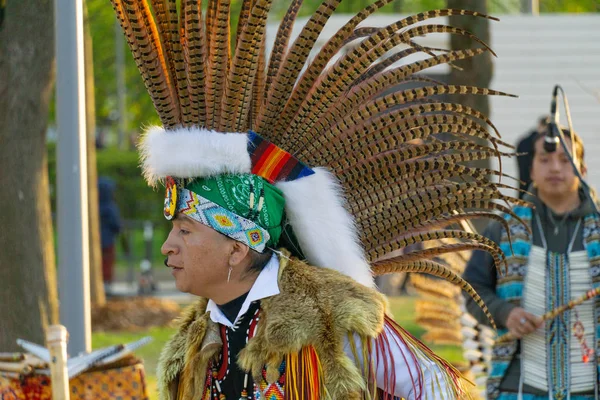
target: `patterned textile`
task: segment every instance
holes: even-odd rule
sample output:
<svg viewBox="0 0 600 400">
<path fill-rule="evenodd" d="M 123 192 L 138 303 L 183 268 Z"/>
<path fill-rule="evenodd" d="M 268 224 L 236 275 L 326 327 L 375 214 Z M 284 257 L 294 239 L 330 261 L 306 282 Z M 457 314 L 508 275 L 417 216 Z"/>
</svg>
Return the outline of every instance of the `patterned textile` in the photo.
<svg viewBox="0 0 600 400">
<path fill-rule="evenodd" d="M 507 258 L 508 271 L 506 275 L 502 276 L 498 274 L 496 291 L 498 296 L 514 304 L 520 305 L 523 289 L 523 280 L 526 273 L 529 253 L 531 248 L 529 235 L 525 227 L 507 214 L 505 218 L 509 224 L 510 234 L 512 242 L 512 250 L 506 231 L 503 234 L 500 246 Z M 517 349 L 517 341 L 513 340 L 493 347 L 491 371 L 487 381 L 487 392 L 490 399 L 494 399 L 498 397 L 500 384 Z M 531 227 L 532 209 L 524 207 L 515 207 L 513 212 Z M 498 329 L 498 336 L 504 335 L 508 330 L 505 329 Z"/>
<path fill-rule="evenodd" d="M 548 396 L 539 396 L 528 394 L 524 394 L 519 398 L 518 393 L 511 393 L 501 392 L 497 399 L 498 400 L 548 400 Z M 594 400 L 594 395 L 572 395 L 569 400 Z"/>
<path fill-rule="evenodd" d="M 272 383 L 268 383 L 266 377 L 267 375 L 266 368 L 263 368 L 262 375 L 262 379 L 259 383 L 254 385 L 254 400 L 284 400 L 285 396 L 284 387 L 285 389 L 286 373 L 285 375 L 286 367 L 286 363 L 284 360 L 279 367 L 279 372 L 280 376 L 278 380 Z"/>
<path fill-rule="evenodd" d="M 236 240 L 246 243 L 246 239 L 255 250 L 266 246 L 275 247 L 281 235 L 284 217 L 285 200 L 281 191 L 276 187 L 257 175 L 247 174 L 239 174 L 237 175 L 224 175 L 208 178 L 199 178 L 187 183 L 184 190 L 180 189 L 177 210 L 186 213 L 195 212 L 189 209 L 193 202 L 188 195 L 186 199 L 182 198 L 186 190 L 195 193 L 199 197 L 218 206 L 219 209 L 226 210 L 228 215 L 234 215 L 240 218 L 227 217 L 224 221 L 240 220 L 242 225 L 247 226 L 255 225 L 261 228 L 263 234 L 259 238 L 254 231 L 252 238 L 242 233 L 239 237 L 234 233 L 232 237 L 232 224 L 238 225 L 233 222 L 227 222 L 223 225 L 220 221 L 211 221 L 199 216 L 198 222 L 209 222 L 208 226 Z M 219 211 L 217 215 L 224 214 Z"/>
<path fill-rule="evenodd" d="M 548 337 L 551 322 L 547 321 L 541 328 L 521 339 L 521 363 L 523 384 L 547 392 L 552 385 L 548 384 L 551 378 L 547 368 L 550 355 Z M 546 294 L 550 289 L 546 280 L 547 263 L 549 259 L 546 251 L 543 247 L 532 246 L 530 254 L 530 266 L 524 285 L 523 309 L 536 315 L 543 315 L 546 311 L 549 298 Z M 570 393 L 587 393 L 594 390 L 594 386 L 596 366 L 593 362 L 584 363 L 581 345 L 571 333 L 568 338 L 569 346 L 569 359 Z M 570 299 L 579 298 L 591 289 L 590 274 L 590 264 L 587 252 L 583 249 L 579 251 L 571 251 L 568 255 L 568 270 Z M 585 341 L 593 348 L 595 341 L 595 333 L 594 306 L 593 301 L 587 301 L 575 307 L 579 320 L 585 327 Z M 569 326 L 573 329 L 575 320 L 571 311 Z"/>
<path fill-rule="evenodd" d="M 270 383 L 266 380 L 267 372 L 266 367 L 263 368 L 262 373 L 262 379 L 258 384 L 254 382 L 252 393 L 249 399 L 254 400 L 284 400 L 286 376 L 285 372 L 286 370 L 286 363 L 284 360 L 279 367 L 279 373 L 280 375 L 276 382 Z M 211 394 L 214 396 L 219 394 L 214 390 L 213 380 L 214 378 L 211 371 L 213 364 L 211 363 L 208 368 L 206 377 L 205 390 L 202 400 L 211 400 Z"/>
<path fill-rule="evenodd" d="M 566 399 L 570 389 L 571 364 L 569 354 L 569 338 L 571 334 L 570 312 L 566 312 L 546 322 L 546 339 L 548 356 L 546 370 L 548 374 L 549 387 L 551 387 L 555 399 Z M 546 283 L 547 292 L 546 301 L 546 309 L 551 310 L 569 302 L 570 298 L 569 269 L 568 255 L 550 252 L 547 256 Z"/>
<path fill-rule="evenodd" d="M 289 153 L 253 132 L 251 130 L 248 134 L 249 141 L 248 150 L 252 163 L 252 173 L 262 177 L 270 183 L 277 181 L 289 181 L 315 174 L 312 170 Z"/>
<path fill-rule="evenodd" d="M 503 233 L 500 245 L 507 258 L 508 268 L 508 273 L 503 276 L 498 273 L 496 291 L 498 296 L 516 305 L 522 306 L 523 280 L 527 273 L 527 269 L 531 247 L 531 239 L 525 227 L 518 221 L 507 215 L 505 218 L 509 226 L 512 242 L 512 250 L 506 232 Z M 494 345 L 492 356 L 492 365 L 490 375 L 487 382 L 487 390 L 488 398 L 492 400 L 500 398 L 499 388 L 502 380 L 516 352 L 518 341 L 514 340 Z M 590 265 L 590 275 L 593 288 L 600 286 L 600 220 L 593 214 L 585 217 L 583 234 L 584 246 L 587 252 Z M 600 352 L 600 328 L 599 320 L 600 300 L 595 297 L 596 347 L 596 365 L 599 366 L 598 359 Z M 514 207 L 513 212 L 531 227 L 532 209 L 525 207 Z M 504 335 L 508 330 L 505 329 L 498 329 L 498 336 Z M 598 371 L 596 381 L 598 381 Z"/>
<path fill-rule="evenodd" d="M 85 373 L 75 378 L 70 381 L 70 400 L 76 400 L 144 400 L 148 399 L 143 366 L 140 362 L 135 365 Z M 10 379 L 0 375 L 0 400 L 52 400 L 51 380 L 48 376 L 36 375 L 27 376 L 21 379 Z"/>
<path fill-rule="evenodd" d="M 250 220 L 240 216 L 201 196 L 187 189 L 180 189 L 178 196 L 178 211 L 207 226 L 231 238 L 247 245 L 258 252 L 262 252 L 270 238 L 269 232 Z"/>
<path fill-rule="evenodd" d="M 600 287 L 600 223 L 595 215 L 589 215 L 584 220 L 584 224 L 583 237 L 588 239 L 585 240 L 590 266 L 590 273 L 593 289 Z M 600 297 L 596 296 L 593 301 L 594 303 L 594 320 L 596 328 L 595 331 L 595 343 L 589 345 L 595 350 L 596 376 L 596 390 L 598 390 L 598 383 L 600 379 Z"/>
</svg>

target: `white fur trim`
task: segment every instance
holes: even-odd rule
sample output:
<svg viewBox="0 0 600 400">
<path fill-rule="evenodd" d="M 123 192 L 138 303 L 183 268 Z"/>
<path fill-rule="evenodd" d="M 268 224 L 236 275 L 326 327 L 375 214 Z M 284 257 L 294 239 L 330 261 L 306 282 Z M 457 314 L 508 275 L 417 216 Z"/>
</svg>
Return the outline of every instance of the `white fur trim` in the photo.
<svg viewBox="0 0 600 400">
<path fill-rule="evenodd" d="M 147 129 L 140 141 L 139 147 L 144 177 L 150 185 L 155 185 L 158 180 L 171 176 L 181 178 L 204 177 L 225 174 L 249 173 L 251 169 L 251 161 L 247 149 L 248 137 L 243 133 L 220 133 L 202 128 L 182 128 L 166 131 L 161 127 L 154 126 Z"/>
<path fill-rule="evenodd" d="M 344 207 L 344 199 L 341 188 L 333 175 L 323 168 L 314 168 L 315 174 L 288 182 L 280 182 L 275 185 L 283 191 L 286 203 L 286 212 L 293 229 L 306 258 L 311 264 L 336 270 L 351 277 L 360 283 L 370 287 L 374 287 L 374 282 L 370 267 L 365 257 L 352 217 Z"/>
</svg>

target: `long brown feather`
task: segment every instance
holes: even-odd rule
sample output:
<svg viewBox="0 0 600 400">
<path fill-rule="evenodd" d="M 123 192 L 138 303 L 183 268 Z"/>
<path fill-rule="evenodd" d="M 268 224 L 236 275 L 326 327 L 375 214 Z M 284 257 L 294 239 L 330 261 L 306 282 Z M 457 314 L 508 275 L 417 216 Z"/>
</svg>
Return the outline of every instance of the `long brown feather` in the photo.
<svg viewBox="0 0 600 400">
<path fill-rule="evenodd" d="M 206 80 L 205 63 L 206 59 L 205 38 L 202 19 L 202 4 L 201 0 L 185 0 L 185 4 L 183 12 L 184 16 L 184 27 L 183 31 L 185 32 L 184 51 L 185 68 L 190 104 L 190 118 L 191 124 L 198 125 L 203 125 L 206 118 L 205 88 Z"/>
<path fill-rule="evenodd" d="M 410 196 L 400 202 L 393 199 L 378 203 L 358 213 L 357 223 L 372 234 L 377 232 L 377 237 L 383 240 L 394 235 L 394 229 L 400 228 L 402 223 L 425 213 L 429 213 L 429 217 L 433 220 L 439 215 L 463 207 L 468 204 L 478 204 L 478 202 L 483 206 L 494 204 L 494 200 L 501 196 L 495 189 L 472 189 L 456 191 L 452 188 L 439 187 L 437 188 L 429 187 L 420 192 L 416 191 L 409 193 Z M 381 222 L 375 226 L 370 226 L 373 219 L 374 213 Z M 496 202 L 494 207 L 504 207 Z M 389 232 L 384 232 L 385 228 L 389 228 Z M 420 202 L 431 202 L 426 204 Z"/>
<path fill-rule="evenodd" d="M 340 145 L 341 139 L 355 135 L 359 130 L 362 135 L 370 138 L 376 134 L 376 130 L 380 130 L 387 127 L 393 123 L 404 122 L 403 118 L 422 115 L 428 115 L 442 113 L 446 115 L 450 113 L 455 115 L 472 117 L 486 122 L 493 130 L 498 138 L 500 137 L 498 130 L 487 117 L 480 112 L 468 106 L 455 103 L 437 102 L 427 102 L 414 104 L 407 106 L 402 106 L 382 115 L 374 115 L 368 119 L 363 123 L 350 128 L 342 134 L 339 130 L 339 124 L 327 129 L 327 134 L 323 134 L 317 137 L 317 141 L 322 145 L 330 149 Z M 465 123 L 476 128 L 479 137 L 492 140 L 483 126 L 463 119 L 464 120 L 455 120 L 455 123 Z M 312 157 L 312 162 L 321 163 L 327 161 L 317 155 Z M 427 124 L 423 125 L 423 129 L 428 129 L 434 122 L 428 119 Z M 414 137 L 406 140 L 411 140 L 415 138 L 423 138 L 431 134 L 440 133 L 439 131 L 435 131 L 421 137 Z M 460 127 L 460 131 L 464 133 L 470 132 L 470 130 Z M 328 155 L 332 153 L 327 152 L 323 155 Z M 414 125 L 408 129 L 414 129 Z M 330 140 L 324 141 L 325 137 Z M 508 148 L 514 148 L 509 145 Z M 306 147 L 310 146 L 305 144 Z M 449 121 L 447 123 L 453 123 Z"/>
<path fill-rule="evenodd" d="M 317 55 L 302 75 L 282 113 L 277 119 L 277 125 L 272 130 L 274 135 L 281 131 L 281 127 L 286 127 L 291 118 L 296 112 L 299 106 L 327 64 L 332 58 L 341 48 L 344 44 L 346 40 L 352 33 L 358 24 L 365 20 L 369 16 L 380 8 L 391 2 L 393 0 L 379 0 L 363 9 L 334 34 L 320 50 Z"/>
<path fill-rule="evenodd" d="M 408 234 L 404 230 L 404 234 L 397 232 L 401 229 L 395 229 L 390 231 L 389 238 L 382 238 L 379 243 L 375 243 L 369 238 L 370 231 L 364 231 L 365 237 L 363 241 L 367 250 L 367 255 L 372 259 L 381 259 L 384 255 L 405 247 L 412 244 L 429 240 L 450 239 L 468 240 L 481 243 L 488 246 L 492 249 L 492 255 L 498 256 L 501 260 L 505 260 L 504 255 L 499 245 L 487 238 L 479 234 L 457 230 L 446 230 L 423 232 Z M 504 264 L 504 272 L 508 268 L 504 262 L 495 266 L 501 272 L 500 266 Z"/>
<path fill-rule="evenodd" d="M 168 127 L 175 126 L 179 121 L 178 105 L 172 94 L 161 48 L 157 48 L 157 43 L 159 43 L 158 34 L 153 21 L 147 14 L 149 11 L 145 2 L 141 3 L 146 7 L 141 7 L 137 0 L 123 0 L 120 3 L 125 18 L 121 20 L 127 24 L 132 33 L 131 37 L 135 45 L 134 57 L 139 55 L 139 60 L 135 61 L 142 64 L 144 69 L 147 73 L 151 86 L 147 86 L 150 95 L 163 124 Z"/>
<path fill-rule="evenodd" d="M 449 253 L 478 250 L 488 251 L 492 250 L 488 246 L 477 243 L 455 243 L 453 244 L 447 244 L 435 247 L 428 248 L 411 252 L 395 257 L 393 260 L 399 262 L 410 262 L 422 259 L 431 259 Z M 392 261 L 392 259 L 388 260 Z"/>
<path fill-rule="evenodd" d="M 157 26 L 162 45 L 165 51 L 171 85 L 171 90 L 177 92 L 177 86 L 173 84 L 176 80 L 174 60 L 171 33 L 171 13 L 175 4 L 175 11 L 176 9 L 175 0 L 151 0 L 151 3 Z M 178 94 L 172 96 L 178 99 Z M 166 4 L 170 2 L 171 4 Z"/>
<path fill-rule="evenodd" d="M 448 215 L 457 210 L 442 206 L 442 207 L 435 208 L 416 215 L 411 215 L 407 212 L 394 217 L 394 223 L 393 227 L 387 231 L 392 239 L 381 242 L 374 240 L 366 233 L 373 234 L 377 234 L 377 229 L 386 230 L 386 227 L 379 227 L 374 223 L 372 229 L 364 227 L 365 235 L 363 241 L 365 248 L 371 259 L 379 259 L 396 250 L 404 246 L 402 239 L 407 232 L 418 231 L 439 230 L 441 225 L 443 225 Z M 509 208 L 494 202 L 475 200 L 463 202 L 462 206 L 466 208 L 495 210 L 515 217 L 514 212 Z"/>
<path fill-rule="evenodd" d="M 337 123 L 335 128 L 327 128 L 332 130 L 347 129 L 351 129 L 351 127 L 373 118 L 373 116 L 383 113 L 400 105 L 406 104 L 415 100 L 428 98 L 435 95 L 450 94 L 496 95 L 514 97 L 516 96 L 506 93 L 492 90 L 460 85 L 437 85 L 413 89 L 409 89 L 389 94 L 375 99 L 365 103 L 354 111 L 346 115 Z M 316 138 L 308 134 L 306 139 L 312 138 L 316 143 Z M 305 151 L 297 152 L 298 148 L 293 148 L 299 155 L 305 153 Z M 305 145 L 311 142 L 304 142 Z M 332 134 L 326 136 L 332 136 Z"/>
<path fill-rule="evenodd" d="M 177 5 L 175 0 L 167 0 L 167 16 L 169 20 L 170 37 L 172 54 L 171 63 L 176 84 L 174 85 L 178 98 L 181 117 L 180 122 L 185 125 L 191 124 L 191 115 L 190 102 L 187 84 L 186 69 L 184 59 L 182 41 L 180 34 L 180 28 L 184 28 L 184 24 L 180 24 L 177 11 Z"/>
<path fill-rule="evenodd" d="M 246 27 L 252 8 L 256 1 L 257 0 L 243 0 L 238 19 L 238 23 L 236 31 L 236 43 L 235 47 L 237 48 L 239 45 L 239 40 L 242 34 L 243 29 Z"/>
<path fill-rule="evenodd" d="M 320 117 L 342 94 L 348 90 L 350 85 L 381 56 L 399 44 L 408 42 L 413 37 L 435 32 L 443 33 L 448 32 L 466 35 L 474 40 L 480 41 L 475 36 L 463 30 L 442 25 L 420 25 L 398 33 L 391 33 L 384 28 L 379 32 L 363 42 L 353 51 L 342 57 L 334 67 L 327 71 L 325 75 L 313 89 L 286 130 L 286 134 L 282 137 L 282 141 L 293 132 L 304 132 L 310 130 L 314 124 Z M 366 47 L 365 43 L 374 44 Z"/>
<path fill-rule="evenodd" d="M 493 201 L 498 195 L 496 190 L 489 188 L 469 188 L 469 183 L 455 185 L 455 187 L 445 186 L 430 187 L 419 190 L 412 191 L 406 194 L 403 199 L 391 199 L 376 203 L 370 207 L 358 212 L 356 218 L 358 225 L 364 225 L 365 221 L 372 221 L 372 218 L 376 216 L 383 221 L 390 220 L 396 215 L 405 212 L 410 211 L 411 215 L 417 215 L 426 211 L 444 207 L 450 208 L 457 207 L 468 201 Z M 380 227 L 385 227 L 390 224 L 382 223 Z"/>
<path fill-rule="evenodd" d="M 303 0 L 292 0 L 288 9 L 283 19 L 280 24 L 270 56 L 269 64 L 266 78 L 265 91 L 264 95 L 265 97 L 276 75 L 280 68 L 283 59 L 287 52 L 290 38 L 298 12 L 302 4 Z"/>
<path fill-rule="evenodd" d="M 341 101 L 334 103 L 330 109 L 320 117 L 313 129 L 306 133 L 303 139 L 305 142 L 315 135 L 316 130 L 320 130 L 324 132 L 341 118 L 349 114 L 365 99 L 369 99 L 386 89 L 402 83 L 406 77 L 431 67 L 454 60 L 472 57 L 484 51 L 483 49 L 476 49 L 474 50 L 460 50 L 418 61 L 385 71 L 363 81 L 359 81 L 344 97 Z M 330 133 L 326 136 L 333 136 Z M 418 101 L 423 99 L 414 99 Z"/>
<path fill-rule="evenodd" d="M 366 8 L 358 14 L 341 29 L 324 47 L 303 76 L 292 96 L 290 103 L 286 107 L 283 117 L 279 118 L 274 130 L 278 132 L 288 128 L 291 121 L 291 117 L 297 114 L 301 103 L 306 101 L 306 97 L 310 90 L 313 91 L 316 83 L 322 81 L 321 73 L 324 67 L 350 36 L 358 24 L 373 12 L 387 3 L 388 1 L 383 2 L 379 1 Z M 359 48 L 362 48 L 366 54 L 376 45 L 378 40 L 383 40 L 385 35 L 391 36 L 399 29 L 409 26 L 417 22 L 436 17 L 448 15 L 470 15 L 487 17 L 482 14 L 466 12 L 462 10 L 436 10 L 411 16 L 379 30 L 378 32 L 360 44 Z M 298 131 L 288 129 L 288 133 L 280 136 L 281 142 L 287 142 L 288 135 Z M 346 59 L 349 56 L 344 56 L 342 60 Z M 340 66 L 339 69 L 343 70 L 344 66 Z M 357 73 L 361 73 L 359 68 Z"/>
<path fill-rule="evenodd" d="M 128 44 L 133 55 L 134 60 L 142 77 L 147 90 L 150 92 L 153 85 L 147 69 L 142 60 L 142 57 L 131 26 L 124 8 L 123 0 L 111 0 L 116 16 L 124 32 Z"/>
<path fill-rule="evenodd" d="M 415 251 L 392 258 L 385 261 L 390 262 L 407 263 L 425 259 L 431 259 L 447 253 L 466 251 L 479 250 L 487 252 L 493 256 L 496 267 L 502 264 L 502 259 L 495 254 L 493 248 L 480 243 L 459 243 L 455 244 L 448 244 L 422 250 Z"/>
<path fill-rule="evenodd" d="M 275 79 L 271 85 L 266 97 L 265 111 L 259 117 L 257 129 L 267 137 L 277 117 L 281 112 L 290 95 L 299 74 L 306 61 L 308 56 L 324 26 L 339 4 L 342 0 L 324 0 L 317 10 L 310 18 L 302 30 L 299 36 L 294 42 L 284 62 L 279 69 Z"/>
<path fill-rule="evenodd" d="M 496 329 L 495 322 L 487 307 L 481 298 L 469 283 L 449 269 L 436 262 L 428 260 L 424 260 L 408 263 L 380 262 L 372 266 L 373 273 L 377 276 L 392 273 L 404 272 L 419 273 L 423 273 L 436 276 L 457 285 L 468 294 L 482 309 L 488 318 L 493 328 Z"/>
<path fill-rule="evenodd" d="M 221 116 L 221 102 L 225 92 L 230 54 L 230 0 L 210 0 L 209 5 L 209 12 L 207 18 L 207 34 L 209 38 L 207 71 L 206 98 L 207 116 L 206 127 L 210 129 L 214 129 L 218 126 Z"/>
<path fill-rule="evenodd" d="M 211 34 L 214 28 L 213 28 L 216 23 L 216 9 L 218 4 L 218 0 L 208 0 L 208 4 L 206 14 L 205 24 L 206 28 L 207 46 L 207 61 L 212 57 L 211 52 L 211 45 L 210 47 L 211 39 Z"/>
<path fill-rule="evenodd" d="M 243 131 L 250 129 L 254 131 L 256 122 L 263 106 L 264 97 L 266 81 L 266 36 L 263 36 L 262 42 L 260 46 L 258 58 L 258 66 L 255 81 L 252 89 L 251 114 L 247 124 Z"/>
<path fill-rule="evenodd" d="M 332 157 L 331 161 L 325 165 L 335 170 L 341 170 L 365 163 L 366 162 L 383 161 L 397 163 L 414 158 L 418 158 L 448 150 L 457 151 L 480 151 L 481 159 L 502 156 L 507 157 L 511 157 L 513 153 L 507 153 L 494 150 L 482 145 L 468 141 L 451 141 L 447 142 L 439 141 L 432 142 L 421 145 L 404 145 L 402 139 L 398 140 L 393 137 L 381 139 L 363 144 L 363 148 L 355 152 L 349 149 L 343 153 L 348 157 L 343 159 Z M 440 132 L 449 133 L 453 131 L 460 132 L 464 129 L 468 129 L 464 125 L 450 124 L 437 124 L 432 126 L 428 125 L 429 129 L 422 127 L 417 128 L 419 136 L 428 131 L 433 133 L 436 129 Z"/>
<path fill-rule="evenodd" d="M 351 167 L 356 167 L 369 162 L 373 162 L 375 157 L 380 154 L 385 155 L 385 151 L 391 149 L 397 149 L 398 158 L 399 161 L 414 157 L 419 157 L 423 155 L 421 150 L 427 151 L 430 147 L 431 151 L 474 149 L 493 151 L 493 155 L 500 154 L 506 156 L 513 156 L 513 153 L 503 153 L 478 144 L 469 139 L 467 135 L 475 133 L 472 137 L 482 137 L 487 139 L 485 134 L 479 134 L 485 132 L 470 125 L 461 125 L 458 119 L 447 123 L 440 123 L 430 116 L 422 120 L 427 122 L 415 126 L 404 131 L 399 131 L 393 128 L 397 126 L 391 114 L 382 116 L 380 120 L 372 121 L 366 126 L 357 128 L 357 132 L 350 132 L 349 136 L 354 139 L 348 144 L 337 142 L 330 147 L 325 149 L 323 158 L 319 157 L 321 164 L 327 165 L 335 170 L 342 171 L 351 165 L 341 158 L 336 159 L 335 155 L 341 153 L 353 158 L 357 163 Z M 453 141 L 448 142 L 439 140 L 424 144 L 431 147 L 413 146 L 405 144 L 413 139 L 431 139 L 432 135 L 436 135 L 441 133 L 464 134 L 464 141 Z M 383 130 L 390 132 L 390 136 L 386 137 L 381 134 Z M 358 147 L 354 142 L 363 143 L 365 148 Z M 375 145 L 380 145 L 382 149 L 371 149 Z M 461 121 L 470 121 L 465 118 Z"/>
<path fill-rule="evenodd" d="M 246 25 L 242 31 L 232 64 L 224 99 L 220 122 L 218 126 L 221 132 L 237 132 L 243 129 L 248 117 L 252 95 L 252 90 L 258 67 L 258 60 L 260 45 L 265 34 L 267 17 L 272 0 L 258 0 L 254 6 L 250 14 Z"/>
</svg>

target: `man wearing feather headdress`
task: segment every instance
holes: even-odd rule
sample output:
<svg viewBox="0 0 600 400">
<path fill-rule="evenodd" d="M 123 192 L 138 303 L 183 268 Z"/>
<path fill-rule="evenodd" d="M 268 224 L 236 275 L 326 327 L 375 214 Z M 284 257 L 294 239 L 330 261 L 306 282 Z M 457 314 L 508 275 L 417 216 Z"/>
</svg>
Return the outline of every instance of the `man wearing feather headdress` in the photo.
<svg viewBox="0 0 600 400">
<path fill-rule="evenodd" d="M 162 248 L 180 290 L 202 297 L 182 318 L 179 331 L 163 350 L 158 371 L 162 399 L 394 399 L 445 399 L 466 398 L 459 373 L 391 320 L 386 299 L 374 289 L 373 275 L 401 271 L 430 273 L 455 282 L 481 300 L 460 277 L 430 259 L 439 252 L 461 249 L 461 245 L 399 255 L 396 250 L 425 240 L 451 238 L 470 241 L 463 246 L 485 249 L 500 261 L 500 249 L 480 235 L 437 228 L 464 218 L 488 216 L 501 207 L 495 199 L 506 199 L 486 176 L 498 172 L 463 166 L 461 162 L 499 156 L 499 151 L 474 143 L 473 137 L 488 138 L 496 149 L 502 142 L 487 133 L 488 118 L 470 107 L 432 100 L 433 95 L 460 93 L 503 95 L 492 90 L 442 84 L 413 74 L 432 66 L 481 54 L 489 47 L 441 53 L 419 45 L 412 39 L 435 31 L 474 37 L 466 31 L 440 24 L 414 25 L 429 18 L 459 14 L 487 18 L 480 14 L 457 10 L 433 11 L 406 18 L 383 28 L 357 29 L 362 20 L 392 0 L 380 0 L 358 13 L 323 46 L 309 64 L 308 57 L 320 32 L 340 1 L 325 0 L 293 42 L 289 37 L 302 0 L 293 0 L 281 24 L 267 63 L 264 28 L 271 0 L 244 0 L 233 52 L 230 56 L 229 0 L 209 0 L 206 13 L 198 0 L 182 1 L 179 14 L 174 0 L 111 0 L 163 125 L 147 131 L 140 144 L 144 174 L 150 185 L 166 184 L 165 214 L 174 225 Z M 425 60 L 388 69 L 397 59 L 417 53 L 431 56 Z M 388 90 L 409 81 L 423 82 L 426 88 Z M 434 135 L 453 132 L 462 140 L 441 142 Z M 348 42 L 361 40 L 327 68 Z M 471 176 L 470 183 L 456 183 L 453 178 Z M 413 139 L 424 139 L 420 145 L 404 146 Z"/>
<path fill-rule="evenodd" d="M 508 272 L 502 275 L 495 271 L 494 261 L 484 253 L 474 252 L 463 275 L 481 295 L 499 326 L 499 335 L 510 334 L 497 341 L 492 351 L 492 363 L 487 382 L 488 398 L 503 400 L 532 399 L 570 399 L 575 400 L 596 399 L 598 394 L 598 359 L 600 339 L 599 320 L 600 300 L 588 301 L 545 322 L 539 317 L 586 294 L 589 290 L 600 286 L 600 271 L 597 264 L 600 251 L 600 220 L 596 214 L 593 202 L 587 198 L 563 148 L 559 145 L 555 152 L 545 152 L 544 139 L 550 126 L 533 137 L 531 174 L 532 184 L 523 198 L 531 204 L 514 208 L 515 216 L 507 216 L 502 223 L 492 223 L 484 234 L 501 246 L 507 256 Z M 565 141 L 582 175 L 586 173 L 583 142 L 577 134 L 564 129 Z M 483 324 L 488 318 L 480 312 L 477 305 L 467 300 L 467 309 Z"/>
</svg>

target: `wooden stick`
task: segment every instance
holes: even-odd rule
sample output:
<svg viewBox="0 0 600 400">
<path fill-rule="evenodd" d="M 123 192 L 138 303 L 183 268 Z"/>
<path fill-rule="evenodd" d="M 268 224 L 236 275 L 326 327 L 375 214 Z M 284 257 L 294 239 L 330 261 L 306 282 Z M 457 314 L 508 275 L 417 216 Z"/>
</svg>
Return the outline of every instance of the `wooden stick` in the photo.
<svg viewBox="0 0 600 400">
<path fill-rule="evenodd" d="M 69 382 L 67 370 L 67 338 L 68 334 L 66 328 L 61 325 L 53 325 L 48 327 L 46 334 L 47 345 L 50 353 L 51 359 L 50 364 L 52 388 L 52 398 L 55 400 L 70 400 Z"/>
<path fill-rule="evenodd" d="M 543 321 L 549 320 L 554 318 L 568 310 L 569 310 L 580 304 L 597 296 L 600 295 L 600 287 L 589 290 L 585 294 L 578 298 L 570 301 L 566 304 L 558 307 L 546 313 L 541 317 Z M 504 343 L 515 339 L 514 335 L 509 332 L 501 336 L 496 340 L 496 344 Z"/>
<path fill-rule="evenodd" d="M 27 375 L 33 372 L 33 368 L 29 365 L 24 362 L 6 362 L 0 361 L 0 371 L 21 373 L 19 374 Z"/>
<path fill-rule="evenodd" d="M 0 361 L 5 362 L 16 362 L 21 361 L 25 358 L 23 353 L 6 353 L 0 352 Z"/>
</svg>

